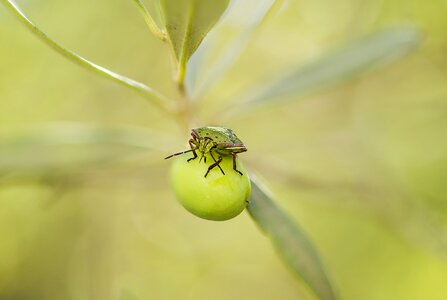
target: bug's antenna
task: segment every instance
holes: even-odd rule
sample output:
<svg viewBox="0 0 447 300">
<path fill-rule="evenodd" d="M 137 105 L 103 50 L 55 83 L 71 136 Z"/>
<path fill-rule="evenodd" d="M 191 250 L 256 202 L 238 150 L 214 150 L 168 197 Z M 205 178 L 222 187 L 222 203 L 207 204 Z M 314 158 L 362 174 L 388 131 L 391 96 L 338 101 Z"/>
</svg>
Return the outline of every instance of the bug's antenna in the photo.
<svg viewBox="0 0 447 300">
<path fill-rule="evenodd" d="M 168 159 L 173 157 L 176 156 L 187 153 L 195 150 L 191 149 L 190 149 L 185 151 L 184 151 L 173 154 L 164 158 L 164 159 Z"/>
</svg>

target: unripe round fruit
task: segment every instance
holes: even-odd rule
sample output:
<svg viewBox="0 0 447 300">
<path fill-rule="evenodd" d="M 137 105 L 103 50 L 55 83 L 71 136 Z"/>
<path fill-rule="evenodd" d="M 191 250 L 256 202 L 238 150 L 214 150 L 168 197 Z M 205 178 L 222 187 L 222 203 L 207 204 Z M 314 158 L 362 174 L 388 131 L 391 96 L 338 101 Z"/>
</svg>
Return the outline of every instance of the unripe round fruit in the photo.
<svg viewBox="0 0 447 300">
<path fill-rule="evenodd" d="M 232 156 L 224 156 L 220 165 L 225 173 L 224 176 L 217 166 L 210 171 L 206 178 L 204 176 L 207 171 L 209 166 L 214 162 L 210 155 L 206 155 L 206 164 L 203 159 L 199 163 L 201 153 L 197 152 L 199 157 L 187 162 L 188 157 L 182 156 L 175 158 L 171 171 L 171 181 L 176 197 L 185 208 L 193 214 L 199 217 L 210 220 L 221 221 L 230 219 L 240 214 L 244 209 L 249 198 L 251 187 L 249 178 L 247 172 L 237 159 L 237 169 L 241 171 L 244 175 L 241 175 L 234 170 L 232 164 Z"/>
</svg>

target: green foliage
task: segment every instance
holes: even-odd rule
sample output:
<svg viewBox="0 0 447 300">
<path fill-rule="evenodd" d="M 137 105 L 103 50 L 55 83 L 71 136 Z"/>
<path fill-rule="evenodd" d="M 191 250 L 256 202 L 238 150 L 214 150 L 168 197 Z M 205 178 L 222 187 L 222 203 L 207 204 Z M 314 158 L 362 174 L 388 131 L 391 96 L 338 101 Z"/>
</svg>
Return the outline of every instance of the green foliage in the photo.
<svg viewBox="0 0 447 300">
<path fill-rule="evenodd" d="M 4 5 L 33 33 L 45 43 L 59 53 L 73 62 L 106 78 L 110 79 L 136 91 L 141 94 L 153 103 L 163 108 L 167 109 L 168 107 L 167 101 L 170 101 L 164 95 L 152 88 L 144 84 L 113 72 L 86 59 L 72 51 L 65 48 L 53 40 L 31 21 L 19 8 L 12 0 L 0 0 Z"/>
<path fill-rule="evenodd" d="M 243 1 L 234 1 L 228 9 L 226 13 L 225 22 L 220 23 L 207 37 L 203 42 L 203 44 L 189 62 L 186 77 L 186 82 L 188 90 L 194 99 L 198 99 L 217 83 L 234 64 L 241 55 L 246 47 L 253 38 L 257 30 L 269 14 L 276 7 L 281 3 L 281 1 L 267 0 L 247 0 Z M 212 63 L 212 58 L 217 52 L 218 58 Z M 224 35 L 229 36 L 224 41 L 220 38 Z M 251 16 L 247 20 L 247 15 Z"/>
<path fill-rule="evenodd" d="M 166 143 L 166 138 L 142 128 L 128 127 L 114 127 L 101 125 L 78 123 L 52 123 L 45 126 L 40 126 L 24 132 L 16 133 L 10 137 L 3 137 L 0 143 L 0 174 L 16 173 L 17 171 L 44 174 L 50 171 L 63 171 L 72 168 L 90 166 L 112 162 L 116 164 L 126 155 L 130 153 L 150 153 L 154 151 L 160 151 Z"/>
<path fill-rule="evenodd" d="M 202 0 L 187 0 L 183 1 L 171 0 L 160 0 L 160 6 L 163 13 L 165 27 L 176 59 L 178 63 L 178 69 L 177 82 L 183 82 L 186 70 L 186 65 L 189 59 L 197 49 L 202 41 L 219 19 L 226 9 L 230 0 L 218 0 L 214 1 Z"/>
<path fill-rule="evenodd" d="M 356 41 L 305 66 L 298 66 L 293 70 L 282 75 L 277 79 L 272 80 L 271 77 L 263 84 L 248 91 L 237 97 L 242 105 L 238 105 L 235 109 L 239 113 L 245 110 L 252 109 L 256 106 L 268 103 L 272 101 L 296 99 L 294 97 L 322 89 L 334 84 L 339 83 L 372 69 L 392 62 L 408 54 L 419 45 L 420 37 L 419 31 L 413 28 L 394 28 L 372 34 Z"/>
<path fill-rule="evenodd" d="M 154 35 L 158 37 L 162 40 L 166 40 L 166 33 L 160 29 L 161 27 L 162 22 L 160 9 L 159 5 L 159 1 L 153 1 L 149 2 L 152 4 L 152 9 L 150 10 L 145 6 L 141 0 L 134 0 L 135 3 L 137 7 L 140 11 L 144 18 L 147 25 Z"/>
<path fill-rule="evenodd" d="M 147 85 L 113 72 L 86 59 L 58 44 L 40 29 L 10 0 L 0 0 L 29 30 L 46 44 L 71 61 L 102 76 L 138 92 L 165 113 L 164 117 L 152 122 L 177 122 L 185 133 L 200 120 L 198 109 L 201 103 L 197 101 L 221 80 L 241 56 L 260 26 L 282 1 L 235 1 L 229 6 L 229 0 L 212 1 L 208 0 L 152 0 L 146 6 L 142 0 L 133 0 L 154 35 L 171 46 L 178 99 L 171 99 Z M 169 153 L 180 143 L 138 127 L 114 127 L 94 125 L 55 123 L 51 126 L 32 130 L 0 141 L 0 181 L 15 173 L 30 173 L 34 176 L 59 175 L 66 170 L 81 169 L 105 164 L 109 167 L 115 164 L 129 163 L 129 154 L 133 154 L 152 166 L 156 165 L 163 153 Z M 219 118 L 231 121 L 232 116 L 250 111 L 262 104 L 278 105 L 283 100 L 293 101 L 302 96 L 351 79 L 400 59 L 420 45 L 420 35 L 418 30 L 412 27 L 402 27 L 379 31 L 349 43 L 307 65 L 295 65 L 275 78 L 269 77 L 266 81 L 247 88 L 240 94 L 235 96 L 237 105 L 219 110 Z M 333 288 L 316 249 L 303 229 L 275 204 L 272 196 L 263 189 L 260 182 L 252 180 L 252 191 L 248 211 L 255 222 L 269 237 L 278 253 L 289 267 L 313 292 L 318 298 L 331 300 L 336 298 Z M 289 141 L 292 131 L 287 136 L 279 135 L 281 148 L 285 140 Z M 137 298 L 136 294 L 127 292 L 120 297 L 127 299 Z M 294 183 L 298 181 L 290 171 L 286 177 Z M 228 13 L 218 27 L 212 30 L 224 13 Z M 269 146 L 275 142 L 276 134 L 268 138 Z M 210 65 L 211 57 L 218 52 L 217 59 Z M 282 155 L 283 148 L 273 155 Z M 185 80 L 189 94 L 185 93 Z M 267 159 L 258 156 L 259 162 Z M 228 169 L 232 162 L 226 161 Z M 102 223 L 100 228 L 109 228 Z M 148 156 L 157 157 L 151 161 Z M 204 174 L 201 168 L 197 174 Z M 187 201 L 201 201 L 193 198 Z"/>
<path fill-rule="evenodd" d="M 272 198 L 261 185 L 257 180 L 252 180 L 252 190 L 249 204 L 247 209 L 253 219 L 265 233 L 269 236 L 281 257 L 293 272 L 304 280 L 319 298 L 325 300 L 331 300 L 336 299 L 333 289 L 315 249 L 302 229 L 285 214 L 275 203 Z"/>
</svg>

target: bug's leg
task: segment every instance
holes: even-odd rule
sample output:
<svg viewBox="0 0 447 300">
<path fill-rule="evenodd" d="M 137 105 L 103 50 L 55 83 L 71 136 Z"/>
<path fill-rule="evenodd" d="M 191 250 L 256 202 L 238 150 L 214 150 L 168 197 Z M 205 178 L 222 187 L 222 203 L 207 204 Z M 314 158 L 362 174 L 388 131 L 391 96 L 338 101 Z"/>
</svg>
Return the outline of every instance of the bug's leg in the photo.
<svg viewBox="0 0 447 300">
<path fill-rule="evenodd" d="M 208 137 L 206 137 L 202 139 L 205 141 L 205 146 L 204 148 L 206 149 L 207 145 L 211 142 L 212 142 L 212 139 Z M 205 153 L 209 152 L 205 150 L 204 149 L 204 151 L 201 156 L 199 162 L 199 164 L 202 160 L 203 158 L 205 164 L 206 162 L 206 158 Z M 210 151 L 212 149 L 211 147 Z"/>
<path fill-rule="evenodd" d="M 193 157 L 188 159 L 187 162 L 188 162 L 195 159 L 196 157 L 197 159 L 197 154 L 195 150 L 195 145 L 193 140 L 191 138 L 189 141 L 190 148 L 191 146 L 191 151 L 192 151 L 194 156 Z"/>
<path fill-rule="evenodd" d="M 225 175 L 224 171 L 223 170 L 220 165 L 221 164 L 216 165 L 218 166 L 223 175 Z M 210 154 L 214 161 L 217 162 L 212 153 L 211 151 Z"/>
<path fill-rule="evenodd" d="M 219 156 L 218 160 L 214 163 L 210 165 L 204 177 L 206 178 L 206 177 L 210 171 L 211 170 L 215 167 L 218 166 L 219 166 L 219 165 L 222 160 L 222 156 Z"/>
<path fill-rule="evenodd" d="M 243 173 L 241 171 L 237 170 L 236 161 L 236 153 L 232 153 L 233 159 L 233 169 L 238 173 L 241 175 L 243 175 Z"/>
<path fill-rule="evenodd" d="M 192 160 L 193 160 L 198 157 L 196 151 L 195 153 L 195 149 L 192 149 L 191 152 L 192 152 L 194 156 L 191 158 L 187 159 L 187 162 L 191 161 Z"/>
</svg>

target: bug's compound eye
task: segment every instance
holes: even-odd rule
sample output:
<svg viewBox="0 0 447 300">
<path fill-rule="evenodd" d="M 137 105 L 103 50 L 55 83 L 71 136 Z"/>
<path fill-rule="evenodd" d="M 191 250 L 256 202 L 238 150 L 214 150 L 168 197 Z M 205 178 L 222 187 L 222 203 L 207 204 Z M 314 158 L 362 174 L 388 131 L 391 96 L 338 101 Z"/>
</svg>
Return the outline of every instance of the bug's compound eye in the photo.
<svg viewBox="0 0 447 300">
<path fill-rule="evenodd" d="M 217 166 L 211 170 L 206 177 L 204 177 L 213 159 L 211 156 L 207 155 L 207 163 L 200 163 L 198 159 L 192 160 L 188 163 L 184 157 L 176 157 L 172 165 L 171 174 L 171 183 L 177 198 L 182 205 L 190 212 L 199 217 L 210 220 L 222 221 L 230 219 L 240 214 L 246 206 L 251 190 L 250 181 L 246 171 L 238 160 L 237 167 L 245 175 L 241 175 L 233 170 L 232 160 L 232 156 L 223 156 L 220 165 L 225 173 L 224 176 Z"/>
</svg>

